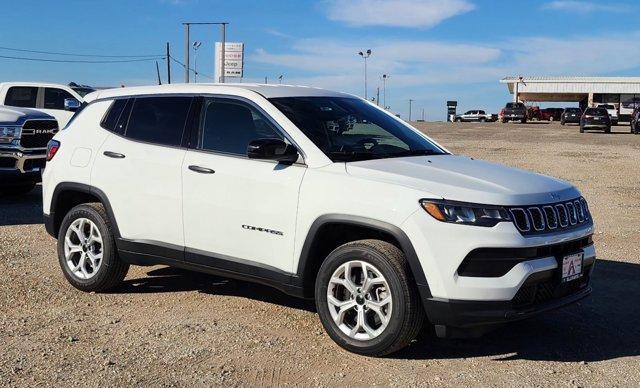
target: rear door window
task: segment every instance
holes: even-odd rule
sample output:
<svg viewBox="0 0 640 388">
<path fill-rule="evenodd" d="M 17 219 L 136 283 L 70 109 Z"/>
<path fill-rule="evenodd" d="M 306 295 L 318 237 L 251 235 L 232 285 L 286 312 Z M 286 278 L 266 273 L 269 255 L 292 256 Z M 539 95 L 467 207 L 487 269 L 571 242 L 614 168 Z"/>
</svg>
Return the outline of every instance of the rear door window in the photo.
<svg viewBox="0 0 640 388">
<path fill-rule="evenodd" d="M 131 99 L 119 99 L 114 101 L 102 121 L 101 126 L 109 131 L 123 135 L 131 108 Z"/>
<path fill-rule="evenodd" d="M 68 98 L 76 98 L 68 92 L 62 89 L 56 88 L 45 88 L 44 93 L 44 109 L 49 109 L 64 110 L 64 100 Z"/>
<path fill-rule="evenodd" d="M 181 144 L 186 122 L 193 97 L 171 96 L 165 97 L 150 97 L 134 98 L 125 133 L 126 137 L 136 140 L 163 145 L 176 146 L 180 146 Z"/>
<path fill-rule="evenodd" d="M 35 108 L 37 100 L 38 88 L 36 87 L 10 87 L 7 92 L 4 104 L 8 106 Z"/>
</svg>

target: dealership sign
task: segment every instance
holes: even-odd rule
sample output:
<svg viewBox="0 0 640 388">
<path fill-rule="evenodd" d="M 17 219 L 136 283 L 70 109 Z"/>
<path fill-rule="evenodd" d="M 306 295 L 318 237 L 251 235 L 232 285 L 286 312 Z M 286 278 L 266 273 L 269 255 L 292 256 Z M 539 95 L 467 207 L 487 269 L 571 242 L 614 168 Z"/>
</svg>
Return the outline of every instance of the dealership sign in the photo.
<svg viewBox="0 0 640 388">
<path fill-rule="evenodd" d="M 243 68 L 244 44 L 237 42 L 225 42 L 224 65 L 224 77 L 230 77 L 243 78 Z M 216 42 L 215 47 L 215 78 L 218 83 L 221 77 L 222 59 L 222 45 L 220 42 Z"/>
</svg>

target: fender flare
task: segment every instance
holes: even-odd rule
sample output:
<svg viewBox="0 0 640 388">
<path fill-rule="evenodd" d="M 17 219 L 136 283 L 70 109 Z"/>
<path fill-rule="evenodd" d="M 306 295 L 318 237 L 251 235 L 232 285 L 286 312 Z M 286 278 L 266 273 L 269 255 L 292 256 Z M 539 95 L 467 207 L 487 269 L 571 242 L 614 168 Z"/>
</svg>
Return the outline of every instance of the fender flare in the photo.
<svg viewBox="0 0 640 388">
<path fill-rule="evenodd" d="M 304 282 L 305 271 L 308 265 L 313 259 L 310 255 L 313 244 L 320 229 L 327 224 L 343 224 L 365 227 L 379 231 L 389 235 L 396 239 L 405 255 L 414 279 L 419 290 L 423 300 L 432 296 L 421 264 L 410 240 L 406 234 L 398 227 L 389 223 L 382 221 L 365 217 L 341 214 L 327 214 L 319 217 L 313 222 L 306 236 L 301 252 L 297 268 L 297 278 Z"/>
<path fill-rule="evenodd" d="M 50 215 L 44 215 L 44 221 L 47 232 L 53 237 L 57 238 L 58 229 L 55 216 L 56 208 L 60 195 L 65 192 L 79 192 L 91 195 L 97 197 L 104 206 L 115 236 L 118 240 L 121 237 L 117 223 L 110 203 L 105 193 L 101 190 L 92 186 L 85 184 L 73 182 L 61 182 L 56 185 L 51 200 Z"/>
</svg>

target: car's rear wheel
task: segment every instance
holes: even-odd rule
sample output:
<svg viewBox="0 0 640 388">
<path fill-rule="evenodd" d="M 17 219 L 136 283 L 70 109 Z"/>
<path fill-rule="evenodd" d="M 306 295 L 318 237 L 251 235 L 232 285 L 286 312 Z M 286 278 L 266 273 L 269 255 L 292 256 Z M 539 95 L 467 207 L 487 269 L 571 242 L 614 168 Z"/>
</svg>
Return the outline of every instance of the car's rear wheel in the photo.
<svg viewBox="0 0 640 388">
<path fill-rule="evenodd" d="M 320 268 L 316 282 L 315 290 L 317 310 L 324 328 L 336 343 L 347 350 L 364 355 L 381 356 L 394 352 L 406 346 L 415 339 L 422 327 L 424 320 L 424 312 L 421 305 L 419 295 L 402 251 L 390 243 L 377 240 L 361 240 L 341 245 L 329 255 Z"/>
<path fill-rule="evenodd" d="M 605 126 L 604 132 L 607 133 L 611 133 L 611 127 L 610 125 L 606 127 Z"/>
<path fill-rule="evenodd" d="M 59 263 L 66 278 L 74 287 L 87 292 L 96 292 L 105 291 L 121 283 L 130 266 L 120 260 L 117 253 L 113 231 L 105 210 L 101 204 L 81 204 L 70 210 L 63 220 L 58 235 L 58 253 Z"/>
<path fill-rule="evenodd" d="M 486 118 L 480 118 L 479 121 L 484 123 L 485 121 L 486 123 Z"/>
</svg>

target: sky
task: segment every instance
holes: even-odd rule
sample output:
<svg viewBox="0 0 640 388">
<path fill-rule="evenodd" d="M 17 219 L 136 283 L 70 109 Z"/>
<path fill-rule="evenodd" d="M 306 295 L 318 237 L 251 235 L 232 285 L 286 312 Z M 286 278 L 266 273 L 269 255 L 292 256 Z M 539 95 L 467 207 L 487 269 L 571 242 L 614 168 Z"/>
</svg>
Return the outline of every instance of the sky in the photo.
<svg viewBox="0 0 640 388">
<path fill-rule="evenodd" d="M 227 41 L 245 43 L 244 82 L 276 82 L 280 74 L 286 84 L 309 85 L 364 95 L 364 61 L 357 53 L 371 48 L 372 53 L 367 61 L 368 95 L 375 96 L 378 86 L 383 97 L 381 74 L 388 74 L 386 101 L 391 110 L 406 118 L 412 98 L 412 118 L 420 118 L 424 109 L 426 120 L 445 120 L 447 100 L 458 100 L 458 110 L 483 109 L 496 114 L 511 97 L 500 79 L 507 76 L 637 76 L 640 69 L 640 26 L 637 22 L 640 1 L 542 0 L 538 1 L 468 0 L 334 0 L 260 1 L 224 0 L 49 1 L 21 0 L 3 8 L 3 22 L 0 28 L 0 81 L 43 81 L 63 83 L 74 82 L 98 86 L 141 85 L 157 83 L 155 61 L 146 57 L 128 58 L 52 55 L 11 50 L 15 49 L 89 55 L 133 56 L 164 55 L 166 41 L 170 44 L 172 57 L 184 62 L 184 36 L 182 22 L 228 21 Z M 191 40 L 203 42 L 197 53 L 198 81 L 208 82 L 213 75 L 214 42 L 220 39 L 216 26 L 193 26 Z M 6 56 L 61 60 L 100 60 L 146 59 L 138 62 L 98 63 L 61 63 L 10 59 Z M 184 82 L 184 68 L 172 61 L 172 82 Z M 161 78 L 166 82 L 166 63 L 160 58 Z"/>
</svg>

